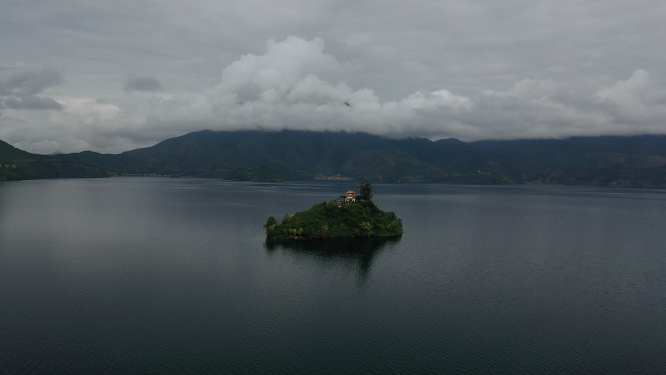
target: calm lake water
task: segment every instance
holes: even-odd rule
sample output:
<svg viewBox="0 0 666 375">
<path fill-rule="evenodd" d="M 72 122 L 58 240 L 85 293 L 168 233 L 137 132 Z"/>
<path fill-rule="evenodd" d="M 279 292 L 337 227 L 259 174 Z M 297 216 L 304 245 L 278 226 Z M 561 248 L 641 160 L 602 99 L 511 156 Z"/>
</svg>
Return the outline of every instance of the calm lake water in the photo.
<svg viewBox="0 0 666 375">
<path fill-rule="evenodd" d="M 666 373 L 666 190 L 547 186 L 475 186 L 416 184 L 375 184 L 375 200 L 380 208 L 395 212 L 403 221 L 406 234 L 397 239 L 300 244 L 296 247 L 265 245 L 262 227 L 268 216 L 284 217 L 357 187 L 355 183 L 243 183 L 209 179 L 116 178 L 29 181 L 0 183 L 0 373 L 285 373 L 340 373 L 577 374 Z"/>
</svg>

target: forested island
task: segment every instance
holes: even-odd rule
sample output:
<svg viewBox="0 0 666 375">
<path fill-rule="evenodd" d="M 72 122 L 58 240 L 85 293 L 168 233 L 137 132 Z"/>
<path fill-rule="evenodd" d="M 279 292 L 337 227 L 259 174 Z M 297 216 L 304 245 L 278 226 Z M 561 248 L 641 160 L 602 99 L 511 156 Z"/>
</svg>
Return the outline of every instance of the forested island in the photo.
<svg viewBox="0 0 666 375">
<path fill-rule="evenodd" d="M 311 209 L 291 215 L 287 214 L 281 222 L 273 217 L 269 218 L 264 226 L 268 240 L 284 240 L 295 239 L 299 240 L 312 239 L 343 238 L 388 236 L 403 235 L 402 221 L 392 212 L 385 212 L 378 208 L 372 200 L 372 185 L 370 181 L 365 180 L 360 183 L 360 194 L 356 195 L 354 191 L 349 191 L 335 200 L 315 204 Z"/>
</svg>

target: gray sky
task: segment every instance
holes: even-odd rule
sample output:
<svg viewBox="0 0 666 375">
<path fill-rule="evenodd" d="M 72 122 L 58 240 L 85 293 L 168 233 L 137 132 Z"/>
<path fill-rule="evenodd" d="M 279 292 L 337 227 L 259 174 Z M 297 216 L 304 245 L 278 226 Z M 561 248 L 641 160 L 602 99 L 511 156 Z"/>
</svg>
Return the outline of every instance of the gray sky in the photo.
<svg viewBox="0 0 666 375">
<path fill-rule="evenodd" d="M 576 135 L 627 134 L 666 134 L 666 50 L 663 39 L 666 34 L 666 2 L 602 0 L 570 1 L 475 0 L 456 1 L 314 1 L 296 0 L 274 1 L 117 1 L 62 0 L 58 1 L 4 0 L 0 2 L 0 138 L 20 148 L 41 153 L 90 150 L 113 153 L 152 145 L 164 139 L 199 130 L 294 129 L 363 131 L 395 137 L 421 136 L 433 139 L 455 137 L 463 140 L 566 137 Z"/>
</svg>

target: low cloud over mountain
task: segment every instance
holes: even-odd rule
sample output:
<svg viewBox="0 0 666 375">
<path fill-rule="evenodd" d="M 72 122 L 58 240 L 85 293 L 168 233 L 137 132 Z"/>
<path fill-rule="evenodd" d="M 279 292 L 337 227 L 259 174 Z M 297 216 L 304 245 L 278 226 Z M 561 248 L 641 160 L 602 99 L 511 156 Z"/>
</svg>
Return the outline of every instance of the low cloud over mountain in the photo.
<svg viewBox="0 0 666 375">
<path fill-rule="evenodd" d="M 353 89 L 345 81 L 329 82 L 319 78 L 319 71 L 344 69 L 333 56 L 325 52 L 323 40 L 306 41 L 292 36 L 279 43 L 268 41 L 266 54 L 246 55 L 223 70 L 221 83 L 200 93 L 179 93 L 168 99 L 154 101 L 147 121 L 153 126 L 189 123 L 192 130 L 203 127 L 223 130 L 253 128 L 275 130 L 286 128 L 304 130 L 336 130 L 359 131 L 403 137 L 407 136 L 454 137 L 467 140 L 550 137 L 563 137 L 577 135 L 662 133 L 666 112 L 666 90 L 653 84 L 647 71 L 637 70 L 627 79 L 606 87 L 590 83 L 558 82 L 553 80 L 525 79 L 502 91 L 487 90 L 472 96 L 457 95 L 444 88 L 430 92 L 416 92 L 399 101 L 382 101 L 371 88 Z"/>
<path fill-rule="evenodd" d="M 138 144 L 144 140 L 158 140 L 181 133 L 203 129 L 222 130 L 256 129 L 271 130 L 289 129 L 323 131 L 359 131 L 395 137 L 424 136 L 434 138 L 454 137 L 466 140 L 564 137 L 568 136 L 610 134 L 619 135 L 661 133 L 666 119 L 666 91 L 652 82 L 649 71 L 637 70 L 629 77 L 610 86 L 604 86 L 588 82 L 561 82 L 550 79 L 524 79 L 501 91 L 487 90 L 472 96 L 457 95 L 444 88 L 429 92 L 416 92 L 399 101 L 382 101 L 371 88 L 354 89 L 347 82 L 323 80 L 319 75 L 339 72 L 345 68 L 335 57 L 325 51 L 324 40 L 290 37 L 281 42 L 268 41 L 265 53 L 258 55 L 246 54 L 222 70 L 220 83 L 200 92 L 181 92 L 168 96 L 150 96 L 132 99 L 143 101 L 145 105 L 132 108 L 121 101 L 115 103 L 87 100 L 65 100 L 66 109 L 60 114 L 52 114 L 49 119 L 71 133 L 83 130 L 88 134 L 91 148 L 114 147 L 101 138 L 124 139 L 128 144 Z M 38 93 L 45 87 L 59 83 L 59 76 L 50 71 L 42 71 L 21 81 L 15 78 L 2 86 L 5 93 Z M 4 100 L 4 107 L 14 109 L 63 109 L 62 105 L 53 99 L 26 96 L 19 100 L 12 97 Z M 131 77 L 124 86 L 127 93 L 158 91 L 162 87 L 154 77 Z"/>
</svg>

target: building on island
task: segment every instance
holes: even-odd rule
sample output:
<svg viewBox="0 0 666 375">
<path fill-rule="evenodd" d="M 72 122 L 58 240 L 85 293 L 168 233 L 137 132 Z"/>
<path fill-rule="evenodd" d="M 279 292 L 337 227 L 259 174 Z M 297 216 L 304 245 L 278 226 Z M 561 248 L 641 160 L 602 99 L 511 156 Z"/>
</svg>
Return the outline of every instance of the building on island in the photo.
<svg viewBox="0 0 666 375">
<path fill-rule="evenodd" d="M 348 191 L 347 193 L 339 198 L 338 197 L 335 201 L 335 202 L 339 208 L 340 207 L 344 204 L 345 205 L 347 205 L 355 202 L 356 196 L 355 192 L 353 191 Z"/>
<path fill-rule="evenodd" d="M 356 196 L 354 191 L 348 191 L 345 195 L 345 200 L 348 204 L 349 203 L 355 202 L 355 198 Z"/>
</svg>

